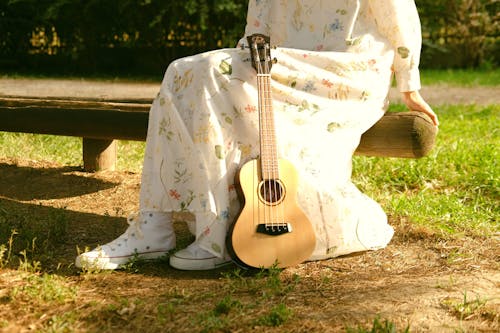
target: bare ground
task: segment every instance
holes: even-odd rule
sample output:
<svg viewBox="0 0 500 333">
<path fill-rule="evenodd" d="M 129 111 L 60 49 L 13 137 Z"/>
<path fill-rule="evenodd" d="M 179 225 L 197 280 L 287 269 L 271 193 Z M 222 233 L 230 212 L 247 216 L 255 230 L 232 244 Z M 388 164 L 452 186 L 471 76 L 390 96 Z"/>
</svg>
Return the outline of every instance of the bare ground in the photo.
<svg viewBox="0 0 500 333">
<path fill-rule="evenodd" d="M 53 97 L 68 96 L 83 98 L 88 97 L 107 99 L 127 99 L 144 98 L 153 100 L 159 90 L 160 84 L 151 82 L 147 83 L 107 81 L 95 81 L 68 79 L 63 80 L 59 79 L 13 79 L 0 77 L 0 95 L 33 96 Z M 421 93 L 430 105 L 451 104 L 476 104 L 483 105 L 500 103 L 500 87 L 455 87 L 444 85 L 434 85 L 427 87 L 423 86 Z M 399 94 L 393 87 L 390 92 L 389 96 L 391 101 L 400 101 Z"/>
<path fill-rule="evenodd" d="M 276 332 L 336 332 L 360 325 L 369 327 L 376 316 L 391 321 L 401 330 L 409 325 L 411 332 L 500 332 L 500 267 L 499 238 L 471 237 L 450 238 L 413 226 L 410 221 L 390 219 L 396 230 L 396 237 L 386 249 L 343 258 L 307 263 L 283 271 L 279 278 L 286 291 L 276 292 L 264 285 L 252 288 L 242 283 L 240 278 L 228 278 L 224 275 L 235 270 L 235 265 L 209 272 L 182 272 L 171 269 L 165 261 L 139 264 L 136 269 L 108 274 L 82 274 L 71 265 L 77 252 L 76 247 L 94 246 L 117 237 L 126 226 L 125 215 L 137 209 L 140 175 L 124 172 L 103 172 L 91 174 L 45 162 L 2 159 L 0 163 L 0 207 L 7 216 L 25 216 L 28 221 L 39 222 L 61 214 L 68 223 L 67 233 L 62 242 L 51 247 L 51 256 L 43 261 L 43 270 L 63 276 L 67 284 L 79 288 L 75 300 L 67 304 L 37 308 L 23 307 L 7 301 L 10 291 L 23 283 L 18 272 L 7 269 L 0 270 L 0 316 L 9 323 L 3 332 L 39 330 L 54 316 L 76 308 L 82 317 L 77 321 L 81 331 L 119 331 L 140 332 L 147 324 L 151 332 L 194 332 L 209 324 L 201 319 L 200 314 L 208 314 L 223 297 L 229 295 L 240 302 L 245 309 L 243 317 L 239 312 L 225 316 L 230 321 L 222 332 L 249 332 L 253 330 Z M 293 311 L 293 317 L 277 328 L 259 326 L 254 320 L 276 303 L 283 303 Z M 168 304 L 176 302 L 166 321 L 157 326 L 159 304 Z M 183 222 L 177 222 L 176 228 L 180 234 L 180 244 L 186 244 L 191 240 Z M 474 308 L 471 312 L 461 311 L 461 306 Z"/>
<path fill-rule="evenodd" d="M 228 321 L 220 332 L 340 332 L 347 327 L 370 326 L 375 317 L 391 320 L 401 331 L 409 325 L 411 332 L 500 332 L 500 237 L 485 237 L 465 235 L 452 238 L 417 227 L 408 220 L 389 218 L 396 231 L 396 236 L 386 249 L 337 259 L 306 263 L 283 271 L 279 277 L 281 284 L 277 291 L 264 283 L 256 286 L 237 277 L 229 278 L 236 266 L 208 272 L 182 272 L 171 269 L 165 261 L 137 264 L 133 269 L 114 273 L 83 274 L 73 267 L 73 261 L 78 248 L 91 247 L 115 238 L 124 230 L 128 213 L 137 210 L 140 175 L 136 173 L 109 171 L 92 174 L 82 172 L 78 167 L 65 167 L 49 162 L 0 158 L 0 218 L 24 221 L 25 225 L 45 222 L 55 218 L 62 218 L 69 226 L 57 244 L 44 245 L 49 251 L 42 259 L 42 270 L 63 277 L 66 285 L 77 288 L 75 299 L 62 304 L 33 305 L 29 300 L 10 301 L 12 292 L 25 283 L 19 270 L 0 269 L 0 332 L 20 332 L 37 331 L 47 326 L 57 317 L 70 313 L 79 313 L 72 326 L 75 331 L 108 332 L 193 332 L 212 327 L 206 319 L 214 308 L 214 304 L 228 295 L 239 301 L 244 310 L 230 312 L 222 317 Z M 0 95 L 53 95 L 63 87 L 65 96 L 70 92 L 74 97 L 129 98 L 153 98 L 158 88 L 158 84 L 115 83 L 89 84 L 84 81 L 13 82 L 0 78 Z M 452 88 L 443 86 L 424 89 L 423 94 L 430 104 L 462 103 L 499 104 L 499 88 Z M 278 303 L 284 303 L 294 314 L 279 327 L 264 327 L 254 320 Z M 189 244 L 190 238 L 183 222 L 177 222 L 175 226 L 180 235 L 179 244 Z M 397 93 L 391 92 L 391 100 L 397 100 Z"/>
</svg>

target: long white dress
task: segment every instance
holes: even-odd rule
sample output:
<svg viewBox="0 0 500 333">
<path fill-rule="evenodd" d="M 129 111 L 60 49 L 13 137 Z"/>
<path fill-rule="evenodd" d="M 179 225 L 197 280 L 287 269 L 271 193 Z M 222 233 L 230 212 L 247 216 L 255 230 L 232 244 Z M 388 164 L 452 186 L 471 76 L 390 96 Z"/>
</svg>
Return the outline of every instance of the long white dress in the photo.
<svg viewBox="0 0 500 333">
<path fill-rule="evenodd" d="M 279 155 L 293 163 L 299 172 L 300 182 L 297 200 L 314 226 L 317 245 L 310 260 L 329 258 L 358 251 L 379 249 L 388 245 L 394 231 L 387 223 L 386 215 L 378 204 L 358 190 L 351 182 L 351 160 L 362 133 L 379 120 L 386 110 L 388 91 L 394 70 L 400 91 L 418 90 L 420 86 L 418 67 L 421 42 L 419 17 L 413 0 L 250 0 L 245 36 L 258 32 L 271 36 L 271 44 L 278 47 L 271 52 L 277 60 L 271 71 L 272 91 Z M 238 47 L 212 51 L 177 60 L 168 67 L 160 91 L 151 108 L 140 196 L 140 210 L 145 211 L 189 211 L 197 215 L 195 238 L 203 248 L 218 256 L 224 255 L 226 231 L 240 208 L 234 185 L 234 174 L 243 163 L 259 155 L 256 74 L 249 61 L 250 52 L 240 47 L 247 43 L 243 37 Z"/>
</svg>

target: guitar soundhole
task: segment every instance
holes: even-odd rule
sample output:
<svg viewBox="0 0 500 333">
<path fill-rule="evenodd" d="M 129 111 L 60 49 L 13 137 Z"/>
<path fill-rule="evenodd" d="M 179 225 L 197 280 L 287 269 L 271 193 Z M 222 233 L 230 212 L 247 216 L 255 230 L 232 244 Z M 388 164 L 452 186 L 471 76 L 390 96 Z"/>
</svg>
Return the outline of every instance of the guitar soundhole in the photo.
<svg viewBox="0 0 500 333">
<path fill-rule="evenodd" d="M 278 204 L 283 200 L 284 194 L 284 188 L 279 180 L 275 180 L 269 179 L 271 180 L 265 180 L 260 183 L 259 193 L 261 198 L 266 204 L 270 205 L 274 205 Z"/>
</svg>

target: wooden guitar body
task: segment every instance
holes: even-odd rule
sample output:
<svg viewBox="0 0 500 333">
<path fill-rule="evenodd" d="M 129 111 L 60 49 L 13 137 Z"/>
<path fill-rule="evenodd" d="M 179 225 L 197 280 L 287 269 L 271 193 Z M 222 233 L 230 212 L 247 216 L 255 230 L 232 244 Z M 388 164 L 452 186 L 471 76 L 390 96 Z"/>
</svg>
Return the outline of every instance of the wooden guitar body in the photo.
<svg viewBox="0 0 500 333">
<path fill-rule="evenodd" d="M 244 204 L 240 214 L 229 233 L 228 247 L 235 260 L 247 266 L 259 268 L 269 268 L 274 266 L 283 268 L 296 265 L 308 259 L 315 248 L 315 234 L 312 226 L 308 219 L 296 202 L 297 184 L 297 172 L 291 163 L 282 159 L 278 160 L 280 180 L 263 180 L 260 174 L 260 160 L 256 159 L 248 162 L 242 167 L 239 173 L 240 195 Z M 265 197 L 267 183 L 271 185 L 269 191 L 277 190 L 275 194 Z"/>
<path fill-rule="evenodd" d="M 315 234 L 311 224 L 296 202 L 297 184 L 297 172 L 290 162 L 278 158 L 272 103 L 270 71 L 272 64 L 269 37 L 261 34 L 255 34 L 247 37 L 251 52 L 252 64 L 257 71 L 257 89 L 258 93 L 260 158 L 250 161 L 241 168 L 236 183 L 240 185 L 240 197 L 244 203 L 242 211 L 228 233 L 228 249 L 234 260 L 247 266 L 259 268 L 282 267 L 293 266 L 309 258 L 315 247 Z"/>
</svg>

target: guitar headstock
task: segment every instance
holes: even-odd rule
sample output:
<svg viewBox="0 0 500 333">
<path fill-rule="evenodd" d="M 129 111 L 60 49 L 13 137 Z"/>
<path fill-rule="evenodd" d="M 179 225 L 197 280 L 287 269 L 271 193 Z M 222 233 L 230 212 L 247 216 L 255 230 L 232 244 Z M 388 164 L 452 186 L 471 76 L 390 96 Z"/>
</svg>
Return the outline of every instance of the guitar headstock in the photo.
<svg viewBox="0 0 500 333">
<path fill-rule="evenodd" d="M 272 62 L 270 52 L 270 37 L 262 34 L 254 34 L 246 37 L 247 39 L 250 50 L 252 65 L 257 71 L 260 74 L 269 74 L 272 66 Z"/>
</svg>

